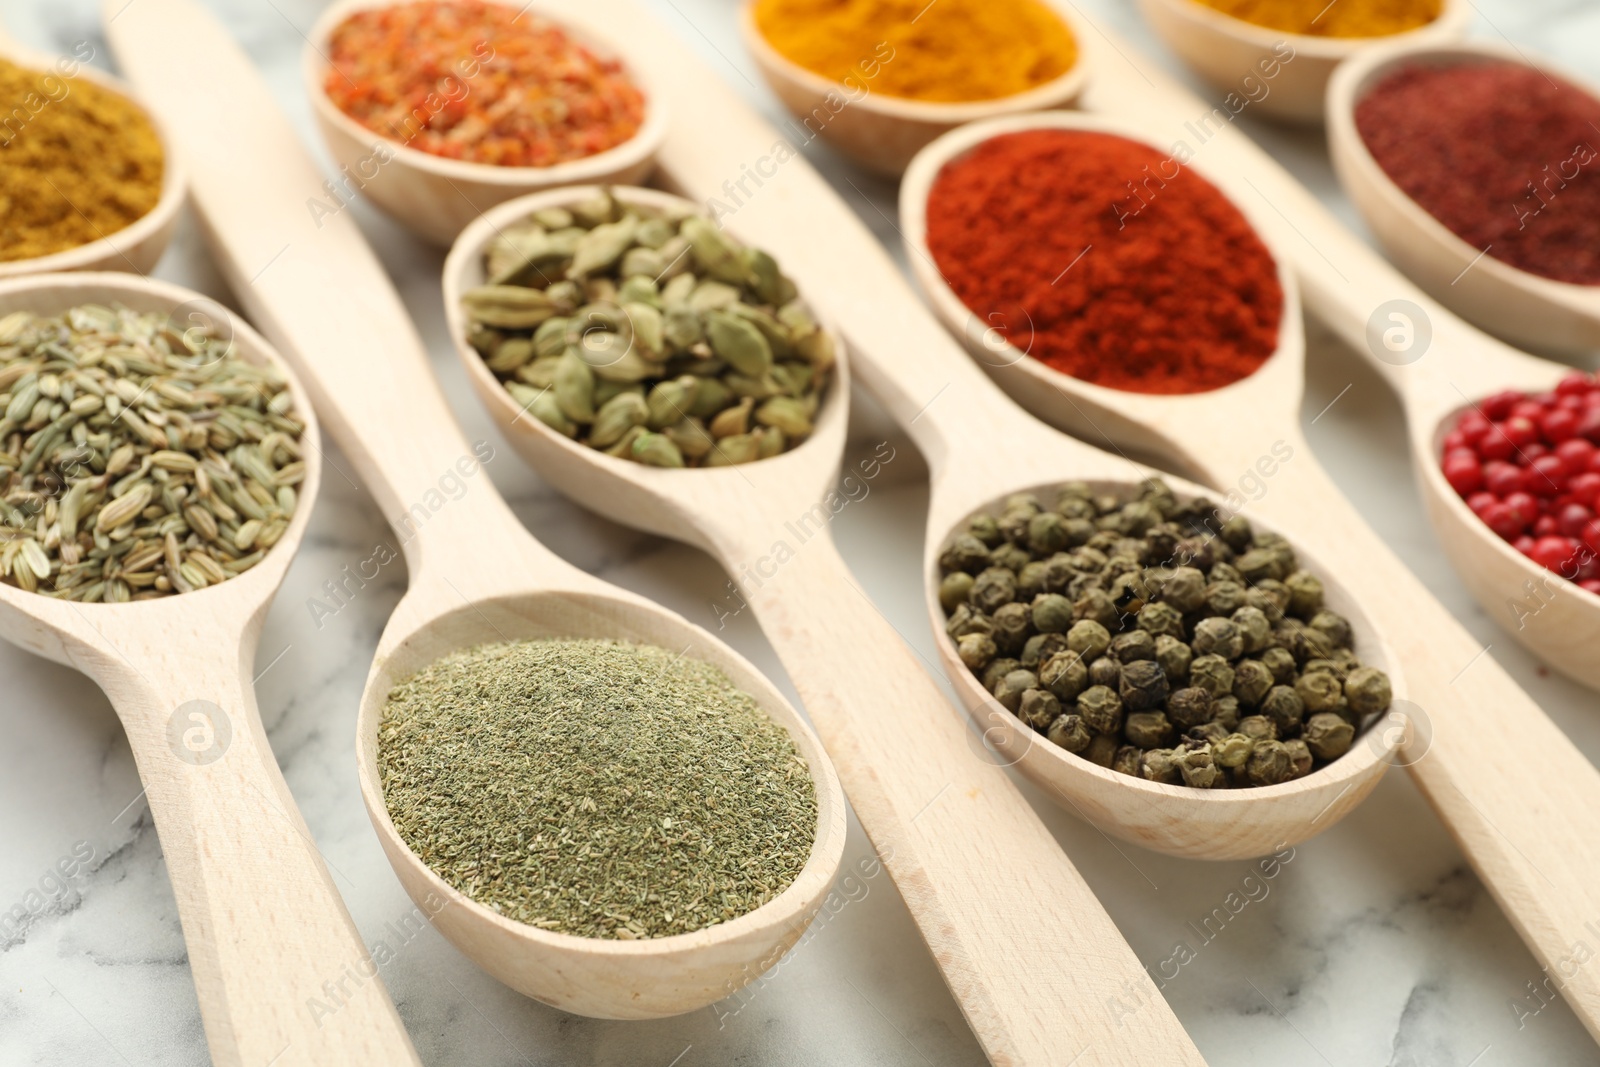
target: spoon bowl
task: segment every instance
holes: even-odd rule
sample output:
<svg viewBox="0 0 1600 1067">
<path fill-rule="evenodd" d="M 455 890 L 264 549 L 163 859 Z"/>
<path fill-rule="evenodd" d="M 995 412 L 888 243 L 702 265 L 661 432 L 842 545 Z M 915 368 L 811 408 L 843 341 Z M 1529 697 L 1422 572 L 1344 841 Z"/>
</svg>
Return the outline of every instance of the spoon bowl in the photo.
<svg viewBox="0 0 1600 1067">
<path fill-rule="evenodd" d="M 1215 87 L 1247 99 L 1249 110 L 1287 122 L 1311 124 L 1323 121 L 1326 92 L 1332 73 L 1346 60 L 1393 41 L 1429 45 L 1463 38 L 1473 18 L 1469 0 L 1444 0 L 1440 14 L 1432 22 L 1412 30 L 1383 37 L 1351 38 L 1328 37 L 1284 32 L 1230 16 L 1196 0 L 1138 0 L 1140 12 L 1153 31 L 1181 59 Z M 1256 97 L 1259 85 L 1266 88 L 1265 95 Z"/>
<path fill-rule="evenodd" d="M 425 624 L 403 633 L 389 631 L 362 698 L 358 728 L 359 774 L 363 798 L 387 856 L 410 897 L 428 910 L 435 927 L 478 965 L 511 988 L 568 1012 L 605 1019 L 649 1019 L 681 1014 L 720 1000 L 768 968 L 795 942 L 816 913 L 839 871 L 845 837 L 845 806 L 838 780 L 818 740 L 794 709 L 759 671 L 707 632 L 652 604 L 599 589 L 510 594 L 445 606 Z M 428 868 L 398 833 L 385 805 L 377 762 L 378 734 L 391 687 L 455 650 L 494 642 L 549 638 L 599 638 L 653 644 L 717 666 L 786 730 L 806 762 L 816 786 L 818 813 L 815 837 L 807 864 L 783 891 L 753 911 L 693 933 L 642 940 L 610 940 L 555 933 L 513 920 L 461 893 Z M 395 618 L 413 618 L 408 605 Z M 420 587 L 410 597 L 427 597 Z"/>
<path fill-rule="evenodd" d="M 394 219 L 435 244 L 448 245 L 467 223 L 495 204 L 538 190 L 578 184 L 638 183 L 649 174 L 669 124 L 665 97 L 643 72 L 645 66 L 567 6 L 548 0 L 529 3 L 492 0 L 522 12 L 530 10 L 561 26 L 575 41 L 602 57 L 619 57 L 627 74 L 647 97 L 644 123 L 628 141 L 592 156 L 547 166 L 505 166 L 450 159 L 422 151 L 368 129 L 337 107 L 324 91 L 329 40 L 335 28 L 358 11 L 394 6 L 407 0 L 341 0 L 326 9 L 311 29 L 302 64 L 304 85 L 321 136 L 343 175 L 339 183 L 357 189 Z M 344 200 L 327 201 L 326 193 L 317 200 L 329 210 L 342 210 Z"/>
<path fill-rule="evenodd" d="M 991 100 L 955 103 L 929 102 L 872 92 L 869 80 L 858 90 L 816 73 L 792 61 L 774 48 L 756 25 L 753 0 L 746 0 L 738 17 L 742 41 L 770 87 L 810 137 L 820 136 L 838 151 L 875 173 L 896 178 L 924 145 L 953 128 L 997 115 L 1071 106 L 1091 76 L 1089 57 L 1091 32 L 1064 8 L 1051 8 L 1066 23 L 1080 50 L 1072 66 L 1054 79 L 1025 92 Z"/>
<path fill-rule="evenodd" d="M 1370 154 L 1355 124 L 1355 108 L 1383 78 L 1405 67 L 1439 68 L 1494 62 L 1528 65 L 1527 55 L 1511 46 L 1487 42 L 1446 43 L 1434 39 L 1385 44 L 1355 56 L 1337 72 L 1328 84 L 1328 139 L 1331 158 L 1341 183 L 1390 260 L 1434 299 L 1485 331 L 1530 350 L 1580 356 L 1600 347 L 1600 285 L 1580 285 L 1540 276 L 1489 255 L 1452 232 L 1397 185 Z M 1599 89 L 1541 59 L 1540 69 L 1599 100 Z"/>
<path fill-rule="evenodd" d="M 266 611 L 304 535 L 319 483 L 321 458 L 317 423 L 304 387 L 260 336 L 201 294 L 130 274 L 82 272 L 0 280 L 0 317 L 20 309 L 48 315 L 91 302 L 169 315 L 175 329 L 211 326 L 246 362 L 274 367 L 287 380 L 303 430 L 305 473 L 288 530 L 257 565 L 216 586 L 151 600 L 85 605 L 0 584 L 0 636 L 30 651 L 85 672 L 105 690 L 126 729 L 172 880 L 212 1056 L 220 1063 L 268 1062 L 301 1065 L 336 1062 L 371 1066 L 418 1062 L 380 979 L 361 982 L 333 1020 L 288 1010 L 324 981 L 369 961 L 359 933 L 345 909 L 279 770 L 263 730 L 252 687 L 253 663 Z"/>
<path fill-rule="evenodd" d="M 133 90 L 119 79 L 103 73 L 76 58 L 51 56 L 31 50 L 13 41 L 0 28 L 0 57 L 42 74 L 64 80 L 79 77 L 128 99 L 145 111 L 160 140 L 163 158 L 162 186 L 157 203 L 149 212 L 124 228 L 80 246 L 29 259 L 0 261 L 0 279 L 65 271 L 124 271 L 141 276 L 152 271 L 170 244 L 185 197 L 185 179 L 168 134 L 160 120 L 141 104 Z"/>
</svg>

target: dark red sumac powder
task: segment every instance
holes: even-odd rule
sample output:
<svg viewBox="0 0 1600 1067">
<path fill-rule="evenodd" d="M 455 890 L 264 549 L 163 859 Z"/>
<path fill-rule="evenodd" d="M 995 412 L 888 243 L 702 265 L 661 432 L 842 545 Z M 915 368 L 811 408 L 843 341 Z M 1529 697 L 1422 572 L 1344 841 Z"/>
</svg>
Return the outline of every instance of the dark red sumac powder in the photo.
<svg viewBox="0 0 1600 1067">
<path fill-rule="evenodd" d="M 1083 131 L 1034 130 L 994 137 L 944 167 L 934 183 L 927 205 L 927 244 L 944 279 L 977 319 L 1055 370 L 1095 384 L 1133 392 L 1172 394 L 1214 390 L 1251 374 L 1276 350 L 1283 298 L 1273 258 L 1243 216 L 1214 186 L 1162 153 L 1118 136 Z"/>
<path fill-rule="evenodd" d="M 1396 184 L 1452 232 L 1488 255 L 1535 274 L 1576 284 L 1600 283 L 1600 102 L 1577 88 L 1520 64 L 1494 61 L 1442 68 L 1406 67 L 1384 78 L 1356 105 L 1356 129 L 1376 161 Z"/>
</svg>

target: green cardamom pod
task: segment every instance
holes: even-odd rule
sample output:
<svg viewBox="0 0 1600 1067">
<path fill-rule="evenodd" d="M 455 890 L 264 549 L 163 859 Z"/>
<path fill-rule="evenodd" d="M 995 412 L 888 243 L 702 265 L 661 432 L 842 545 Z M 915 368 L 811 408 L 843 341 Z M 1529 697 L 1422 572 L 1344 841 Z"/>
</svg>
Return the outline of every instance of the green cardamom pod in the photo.
<svg viewBox="0 0 1600 1067">
<path fill-rule="evenodd" d="M 653 281 L 662 271 L 664 264 L 659 254 L 655 249 L 646 247 L 635 247 L 628 250 L 622 257 L 620 271 L 621 276 L 625 279 L 643 276 Z"/>
<path fill-rule="evenodd" d="M 780 396 L 765 400 L 755 412 L 756 421 L 764 426 L 775 427 L 788 436 L 797 438 L 809 435 L 812 431 L 813 427 L 801 401 L 787 396 Z"/>
<path fill-rule="evenodd" d="M 618 286 L 611 278 L 603 275 L 589 278 L 582 283 L 582 289 L 585 301 L 590 304 L 615 304 L 619 303 L 617 298 Z"/>
<path fill-rule="evenodd" d="M 752 377 L 735 373 L 730 373 L 723 376 L 724 383 L 737 396 L 761 400 L 780 395 L 783 391 L 781 385 L 774 380 L 770 373 L 756 377 Z"/>
<path fill-rule="evenodd" d="M 559 314 L 570 315 L 580 305 L 584 302 L 582 287 L 575 282 L 563 280 L 549 286 L 545 290 L 545 294 L 556 306 Z"/>
<path fill-rule="evenodd" d="M 793 397 L 800 398 L 811 392 L 811 388 L 816 376 L 810 365 L 797 362 L 788 362 L 775 369 L 775 376 L 781 371 L 786 393 Z"/>
<path fill-rule="evenodd" d="M 642 399 L 646 396 L 642 385 L 635 383 L 597 379 L 595 390 L 595 402 L 597 409 L 616 397 L 626 393 L 636 395 Z"/>
<path fill-rule="evenodd" d="M 681 468 L 685 466 L 684 457 L 675 443 L 666 435 L 658 433 L 644 433 L 635 438 L 631 450 L 631 459 L 646 465 L 667 468 Z"/>
<path fill-rule="evenodd" d="M 711 311 L 706 319 L 708 341 L 716 355 L 725 360 L 742 375 L 757 377 L 766 373 L 773 366 L 773 355 L 771 347 L 764 335 L 754 325 L 726 311 Z"/>
<path fill-rule="evenodd" d="M 749 430 L 750 420 L 754 405 L 753 399 L 745 398 L 737 404 L 722 411 L 711 420 L 709 426 L 712 437 L 721 438 L 746 434 Z"/>
<path fill-rule="evenodd" d="M 605 454 L 619 458 L 627 459 L 631 457 L 633 443 L 640 437 L 649 432 L 643 425 L 630 427 L 616 443 L 603 449 Z"/>
<path fill-rule="evenodd" d="M 547 357 L 541 357 L 519 368 L 516 373 L 516 379 L 536 389 L 545 389 L 554 387 L 556 371 L 560 363 L 560 355 Z"/>
<path fill-rule="evenodd" d="M 786 436 L 780 428 L 768 426 L 754 432 L 758 445 L 758 457 L 762 459 L 772 458 L 784 452 L 788 446 Z"/>
<path fill-rule="evenodd" d="M 544 228 L 551 231 L 567 229 L 574 226 L 574 220 L 572 214 L 564 208 L 555 207 L 541 209 L 533 213 L 531 220 Z"/>
<path fill-rule="evenodd" d="M 663 217 L 657 216 L 644 219 L 640 224 L 636 239 L 641 246 L 653 250 L 661 248 L 666 242 L 676 235 L 676 228 L 674 223 Z"/>
<path fill-rule="evenodd" d="M 571 341 L 569 332 L 574 320 L 568 317 L 556 317 L 547 320 L 536 329 L 531 340 L 534 353 L 538 358 L 560 355 Z"/>
<path fill-rule="evenodd" d="M 571 250 L 552 240 L 542 227 L 532 226 L 527 228 L 507 230 L 495 239 L 489 249 L 486 269 L 489 281 L 495 285 L 518 284 L 524 285 L 534 282 L 546 282 L 560 278 L 561 269 L 571 255 Z"/>
<path fill-rule="evenodd" d="M 573 280 L 581 280 L 615 265 L 632 245 L 638 222 L 637 217 L 629 215 L 619 221 L 598 225 L 578 241 L 571 263 L 566 272 L 566 278 Z"/>
<path fill-rule="evenodd" d="M 594 447 L 604 449 L 616 444 L 631 429 L 644 424 L 648 417 L 648 406 L 644 398 L 635 393 L 622 393 L 606 401 L 598 411 L 589 434 L 588 443 Z"/>
<path fill-rule="evenodd" d="M 726 310 L 756 326 L 767 340 L 775 358 L 780 360 L 791 358 L 795 352 L 793 337 L 789 330 L 771 313 L 741 302 L 729 306 Z"/>
<path fill-rule="evenodd" d="M 504 333 L 491 329 L 481 323 L 475 321 L 468 324 L 467 341 L 477 351 L 486 358 L 493 355 L 504 338 Z"/>
<path fill-rule="evenodd" d="M 759 443 L 754 435 L 746 433 L 722 438 L 717 441 L 715 446 L 706 459 L 706 467 L 718 467 L 753 462 L 760 458 Z"/>
<path fill-rule="evenodd" d="M 715 442 L 701 421 L 694 418 L 687 418 L 663 431 L 673 442 L 684 456 L 696 460 L 702 459 L 711 452 Z"/>
<path fill-rule="evenodd" d="M 575 345 L 559 357 L 554 376 L 553 391 L 563 412 L 571 419 L 580 423 L 592 422 L 595 418 L 594 398 L 595 374 L 578 354 Z"/>
<path fill-rule="evenodd" d="M 648 398 L 649 424 L 653 430 L 662 430 L 683 420 L 687 415 L 699 386 L 699 380 L 691 376 L 683 377 L 658 383 L 651 389 Z"/>
<path fill-rule="evenodd" d="M 733 402 L 733 394 L 719 379 L 711 377 L 699 378 L 700 384 L 693 402 L 689 408 L 689 414 L 693 417 L 701 419 L 710 418 Z"/>
<path fill-rule="evenodd" d="M 510 374 L 534 357 L 534 345 L 530 340 L 523 338 L 511 338 L 502 342 L 486 362 L 490 369 L 500 374 Z"/>
<path fill-rule="evenodd" d="M 681 236 L 674 235 L 657 250 L 663 263 L 662 270 L 656 276 L 657 282 L 664 285 L 678 278 L 690 278 L 684 291 L 685 295 L 699 280 L 693 272 L 694 260 L 689 242 Z"/>
<path fill-rule="evenodd" d="M 617 296 L 618 302 L 624 305 L 631 303 L 645 304 L 659 311 L 661 307 L 659 289 L 653 278 L 640 275 L 627 277 L 618 289 Z"/>
<path fill-rule="evenodd" d="M 665 305 L 663 309 L 664 325 L 664 338 L 667 345 L 673 352 L 680 352 L 703 340 L 704 335 L 698 314 L 685 303 L 678 302 Z"/>
<path fill-rule="evenodd" d="M 470 318 L 485 325 L 505 329 L 532 329 L 556 314 L 557 308 L 544 291 L 519 286 L 491 285 L 478 287 L 463 294 L 462 303 Z"/>
<path fill-rule="evenodd" d="M 702 216 L 691 216 L 682 222 L 678 233 L 690 243 L 691 252 L 699 269 L 711 278 L 734 285 L 745 285 L 751 281 L 750 272 L 743 260 L 738 249 L 712 221 Z"/>
<path fill-rule="evenodd" d="M 587 331 L 573 348 L 599 379 L 618 382 L 638 382 L 659 374 L 660 365 L 647 360 L 637 351 L 631 339 L 621 334 L 599 329 Z"/>
<path fill-rule="evenodd" d="M 664 320 L 661 312 L 651 305 L 644 303 L 626 303 L 622 308 L 628 320 L 636 351 L 647 360 L 657 362 L 665 360 L 669 354 L 666 346 Z"/>
<path fill-rule="evenodd" d="M 669 266 L 669 275 L 657 278 L 661 286 L 660 292 L 663 305 L 687 302 L 699 283 L 698 279 L 691 273 L 670 274 Z"/>
<path fill-rule="evenodd" d="M 571 206 L 569 210 L 576 224 L 590 228 L 595 228 L 602 224 L 614 222 L 621 217 L 623 206 L 615 199 L 609 187 L 604 187 L 594 196 Z"/>
<path fill-rule="evenodd" d="M 702 313 L 725 308 L 739 301 L 740 293 L 736 287 L 717 281 L 708 279 L 700 281 L 688 295 L 687 304 L 696 311 Z"/>
<path fill-rule="evenodd" d="M 762 303 L 776 307 L 784 302 L 780 300 L 782 275 L 775 259 L 765 251 L 754 248 L 746 248 L 741 252 L 750 281 L 749 285 Z"/>
<path fill-rule="evenodd" d="M 799 355 L 806 359 L 817 373 L 824 373 L 833 366 L 837 358 L 836 348 L 832 335 L 820 329 L 796 343 L 796 349 Z"/>
</svg>

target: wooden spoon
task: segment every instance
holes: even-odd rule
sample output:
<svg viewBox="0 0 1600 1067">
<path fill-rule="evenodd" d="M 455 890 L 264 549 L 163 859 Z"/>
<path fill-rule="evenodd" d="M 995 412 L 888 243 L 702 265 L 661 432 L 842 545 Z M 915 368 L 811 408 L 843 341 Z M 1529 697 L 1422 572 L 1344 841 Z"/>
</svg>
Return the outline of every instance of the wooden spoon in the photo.
<svg viewBox="0 0 1600 1067">
<path fill-rule="evenodd" d="M 1198 0 L 1139 0 L 1138 8 L 1151 29 L 1180 58 L 1216 88 L 1232 95 L 1253 113 L 1297 123 L 1314 123 L 1323 121 L 1327 85 L 1334 71 L 1346 60 L 1398 41 L 1422 46 L 1463 38 L 1472 22 L 1473 10 L 1469 0 L 1444 0 L 1438 17 L 1425 25 L 1403 33 L 1374 38 L 1342 38 L 1289 33 L 1230 16 Z M 1203 109 L 1190 115 L 1212 120 Z"/>
<path fill-rule="evenodd" d="M 837 82 L 797 64 L 776 50 L 757 27 L 754 16 L 755 0 L 746 0 L 739 13 L 740 37 L 769 86 L 800 123 L 789 130 L 804 142 L 819 136 L 837 150 L 873 172 L 897 177 L 921 147 L 945 132 L 965 123 L 1004 114 L 1070 106 L 1092 73 L 1093 40 L 1082 23 L 1065 8 L 1054 11 L 1068 25 L 1081 49 L 1075 63 L 1058 77 L 1023 93 L 993 100 L 962 103 L 938 103 L 890 96 L 873 88 L 873 80 L 882 64 L 894 62 L 894 50 L 886 44 L 857 61 L 858 78 L 855 84 Z M 724 177 L 742 180 L 742 171 Z"/>
<path fill-rule="evenodd" d="M 1253 376 L 1220 390 L 1192 396 L 1160 397 L 1118 392 L 1066 377 L 1030 359 L 999 360 L 978 345 L 979 360 L 1013 396 L 1050 421 L 1160 454 L 1194 471 L 1215 488 L 1246 497 L 1251 515 L 1295 518 L 1307 532 L 1306 542 L 1341 562 L 1340 577 L 1398 643 L 1416 706 L 1409 709 L 1426 727 L 1401 758 L 1534 952 L 1553 963 L 1565 957 L 1600 908 L 1600 861 L 1590 859 L 1593 813 L 1600 810 L 1600 774 L 1377 537 L 1317 464 L 1299 428 L 1302 369 L 1300 352 L 1281 351 Z M 1467 511 L 1436 469 L 1438 422 L 1467 401 L 1508 384 L 1548 389 L 1558 369 L 1501 347 L 1488 367 L 1473 356 L 1484 339 L 1430 303 L 1434 332 L 1431 357 L 1398 366 L 1379 360 L 1411 408 L 1419 481 L 1446 546 L 1469 583 L 1503 581 L 1501 595 L 1513 595 L 1518 586 L 1506 578 L 1522 559 Z M 1060 113 L 960 132 L 933 146 L 908 174 L 901 211 L 915 269 L 949 324 L 962 333 L 966 313 L 924 259 L 921 238 L 927 190 L 942 161 L 990 135 L 1028 123 L 1038 127 L 1108 129 L 1164 149 L 1172 143 L 1146 125 Z M 1274 202 L 1327 251 L 1337 240 L 1351 292 L 1343 306 L 1377 308 L 1396 293 L 1391 270 L 1353 252 L 1360 245 L 1301 203 L 1286 205 L 1278 197 L 1292 182 L 1285 176 L 1274 185 Z M 1587 641 L 1591 668 L 1595 621 L 1579 618 L 1581 589 L 1562 587 L 1528 624 L 1571 626 L 1567 636 L 1549 632 L 1544 648 L 1572 650 L 1566 662 L 1576 664 Z M 1274 227 L 1275 214 L 1251 188 L 1263 181 L 1258 167 L 1247 177 L 1219 152 L 1190 163 L 1232 197 L 1258 227 Z M 1600 984 L 1576 975 L 1563 992 L 1594 1031 Z M 1271 247 L 1290 248 L 1290 234 L 1271 229 Z"/>
<path fill-rule="evenodd" d="M 0 282 L 0 317 L 20 309 L 48 315 L 91 302 L 179 316 L 187 329 L 190 311 L 204 305 L 244 360 L 277 366 L 288 380 L 304 431 L 306 473 L 289 530 L 258 565 L 224 583 L 183 595 L 117 604 L 81 604 L 0 585 L 0 636 L 28 650 L 86 673 L 105 690 L 125 728 L 153 815 L 174 891 L 212 1059 L 226 1067 L 344 1064 L 378 1067 L 419 1061 L 276 763 L 260 719 L 252 684 L 253 665 L 266 611 L 304 534 L 322 470 L 318 430 L 306 392 L 264 340 L 197 293 L 125 273 L 47 274 Z M 343 1004 L 330 1014 L 313 1010 L 328 981 L 343 986 Z"/>
<path fill-rule="evenodd" d="M 402 541 L 412 584 L 382 636 L 361 705 L 358 732 L 359 775 L 369 815 L 404 887 L 444 935 L 484 969 L 515 989 L 565 1010 L 608 1018 L 649 1018 L 685 1012 L 721 999 L 754 978 L 799 937 L 836 877 L 845 840 L 845 805 L 837 778 L 815 737 L 772 685 L 727 646 L 669 611 L 574 568 L 535 542 L 480 470 L 493 449 L 469 444 L 452 418 L 403 304 L 348 214 L 314 220 L 304 208 L 322 178 L 245 55 L 208 13 L 189 0 L 139 0 L 107 28 L 120 61 L 168 119 L 193 172 L 193 194 L 219 262 L 243 301 L 296 365 L 325 417 Z M 451 651 L 480 643 L 558 636 L 646 641 L 718 665 L 788 731 L 811 768 L 820 811 L 809 862 L 789 887 L 756 911 L 691 934 L 633 941 L 580 938 L 517 923 L 457 892 L 425 866 L 400 837 L 385 807 L 376 764 L 376 734 L 391 684 Z"/>
<path fill-rule="evenodd" d="M 1122 1062 L 1112 1050 L 1164 1063 L 1200 1061 L 1192 1045 L 1073 866 L 999 766 L 1014 757 L 995 759 L 950 711 L 924 666 L 871 604 L 835 550 L 823 497 L 835 483 L 845 438 L 850 374 L 843 352 L 813 437 L 780 457 L 732 468 L 664 471 L 607 456 L 562 437 L 521 411 L 465 339 L 459 294 L 483 280 L 482 254 L 495 232 L 541 207 L 571 204 L 595 193 L 591 188 L 540 193 L 495 208 L 463 233 L 445 266 L 445 303 L 459 356 L 495 422 L 542 476 L 585 505 L 615 520 L 701 546 L 733 573 L 750 576 L 743 589 L 838 764 L 856 812 L 886 863 L 976 1035 L 995 1063 L 1053 1063 L 1084 1049 L 1082 1064 Z M 1114 1014 L 1088 1009 L 1114 994 L 1147 1006 L 1139 1027 L 1116 1030 Z M 630 204 L 683 208 L 683 200 L 647 189 L 614 190 Z M 788 239 L 809 225 L 795 217 Z"/>
<path fill-rule="evenodd" d="M 1482 330 L 1533 350 L 1583 356 L 1600 346 L 1600 286 L 1561 282 L 1520 269 L 1473 246 L 1448 229 L 1395 184 L 1369 152 L 1355 125 L 1355 108 L 1377 83 L 1401 67 L 1445 67 L 1487 62 L 1529 65 L 1527 54 L 1509 45 L 1484 42 L 1449 43 L 1399 42 L 1362 53 L 1341 68 L 1328 87 L 1328 141 L 1334 167 L 1345 189 L 1389 258 L 1432 297 Z M 1600 99 L 1600 89 L 1540 58 L 1538 69 Z M 1536 225 L 1540 200 L 1530 192 L 1527 205 L 1505 204 L 1504 211 L 1525 213 L 1525 225 Z M 1544 179 L 1542 172 L 1531 172 L 1530 182 Z M 1562 195 L 1557 187 L 1539 195 Z M 1551 160 L 1552 174 L 1564 161 Z"/>
<path fill-rule="evenodd" d="M 123 229 L 77 247 L 31 259 L 0 261 L 0 279 L 47 272 L 117 270 L 143 275 L 153 270 L 171 241 L 185 195 L 184 171 L 175 159 L 170 138 L 160 121 L 146 111 L 161 142 L 164 160 L 162 188 L 156 205 L 145 215 Z M 53 56 L 32 50 L 11 38 L 0 25 L 0 57 L 41 74 L 40 110 L 67 97 L 73 79 L 80 78 L 139 103 L 130 86 L 87 65 L 94 53 L 92 44 L 81 41 L 74 56 Z M 8 102 L 8 124 L 1 128 L 9 138 L 27 126 L 16 127 L 14 116 L 19 109 L 26 116 L 31 109 L 24 101 Z"/>
<path fill-rule="evenodd" d="M 663 95 L 640 76 L 640 65 L 572 7 L 546 0 L 497 0 L 520 13 L 530 12 L 560 24 L 574 39 L 601 57 L 620 57 L 629 77 L 640 83 L 648 101 L 644 123 L 631 139 L 613 148 L 582 159 L 542 167 L 493 165 L 445 158 L 408 146 L 404 140 L 382 137 L 347 115 L 330 100 L 324 87 L 329 68 L 329 40 L 334 30 L 352 14 L 410 0 L 340 0 L 326 9 L 309 32 L 302 65 L 304 83 L 320 135 L 340 169 L 338 198 L 319 195 L 326 211 L 342 210 L 344 200 L 359 191 L 399 222 L 432 242 L 446 246 L 481 212 L 508 199 L 543 189 L 590 183 L 636 183 L 648 176 L 669 121 Z M 440 99 L 469 99 L 476 71 L 469 67 L 440 82 Z"/>
</svg>

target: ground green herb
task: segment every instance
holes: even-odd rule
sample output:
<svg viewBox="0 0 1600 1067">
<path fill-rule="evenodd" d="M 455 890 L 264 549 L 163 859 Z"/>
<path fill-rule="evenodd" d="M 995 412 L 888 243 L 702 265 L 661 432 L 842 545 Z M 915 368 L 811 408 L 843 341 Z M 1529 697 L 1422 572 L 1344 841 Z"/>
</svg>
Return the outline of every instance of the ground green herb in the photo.
<svg viewBox="0 0 1600 1067">
<path fill-rule="evenodd" d="M 786 731 L 714 666 L 658 647 L 597 640 L 546 640 L 494 644 L 457 652 L 438 661 L 391 690 L 379 731 L 377 759 L 386 805 L 401 836 L 426 864 L 459 891 L 509 918 L 558 932 L 591 937 L 632 939 L 689 933 L 749 912 L 782 892 L 806 865 L 816 832 L 817 804 L 810 771 Z"/>
</svg>

